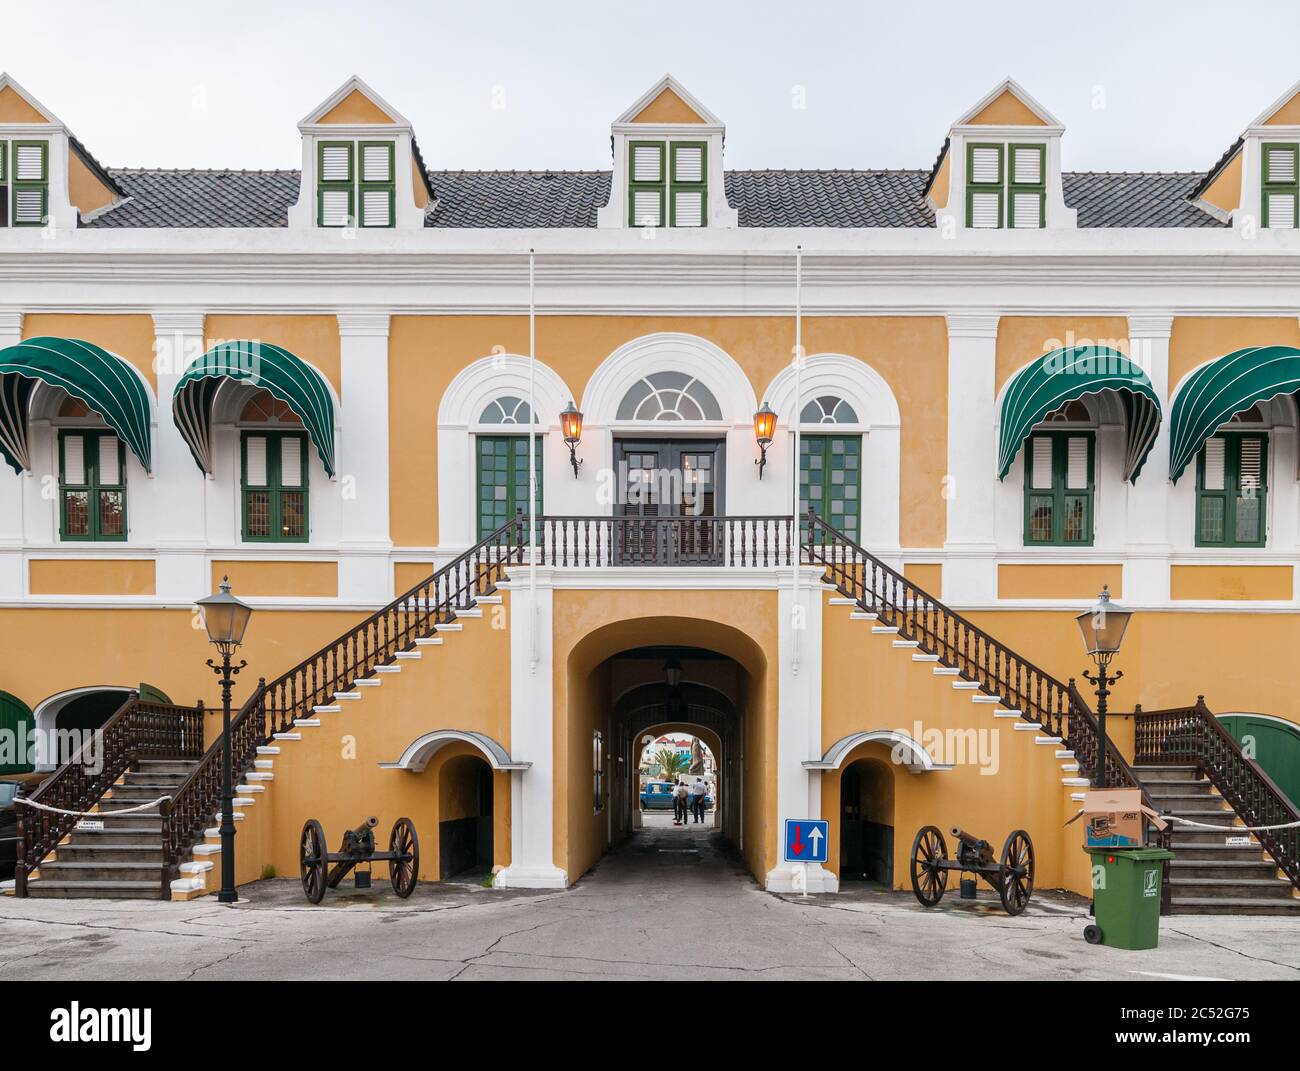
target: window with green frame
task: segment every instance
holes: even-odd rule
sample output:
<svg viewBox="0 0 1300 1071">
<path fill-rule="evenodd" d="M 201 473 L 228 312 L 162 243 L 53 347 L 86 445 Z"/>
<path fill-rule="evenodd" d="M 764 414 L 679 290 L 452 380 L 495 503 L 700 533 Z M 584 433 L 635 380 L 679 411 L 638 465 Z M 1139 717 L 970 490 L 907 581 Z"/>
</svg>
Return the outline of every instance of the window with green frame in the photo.
<svg viewBox="0 0 1300 1071">
<path fill-rule="evenodd" d="M 1261 202 L 1262 224 L 1265 228 L 1290 229 L 1297 227 L 1300 214 L 1300 146 L 1295 143 L 1267 143 L 1262 146 L 1263 157 Z"/>
<path fill-rule="evenodd" d="M 1094 491 L 1095 484 L 1094 461 L 1095 440 L 1092 431 L 1062 431 L 1032 434 L 1025 445 L 1025 504 L 1024 541 L 1026 545 L 1091 545 L 1093 540 Z"/>
<path fill-rule="evenodd" d="M 44 226 L 48 214 L 49 146 L 47 141 L 15 140 L 7 143 L 0 140 L 0 226 Z"/>
<path fill-rule="evenodd" d="M 630 227 L 671 227 L 683 228 L 707 226 L 708 216 L 707 175 L 707 143 L 691 141 L 630 141 L 628 145 L 628 220 Z"/>
<path fill-rule="evenodd" d="M 801 435 L 799 447 L 800 457 L 800 511 L 806 513 L 810 504 L 820 519 L 856 541 L 860 535 L 861 436 Z"/>
<path fill-rule="evenodd" d="M 1196 545 L 1216 547 L 1263 547 L 1266 541 L 1267 437 L 1264 433 L 1230 433 L 1212 436 L 1198 454 L 1196 508 Z"/>
<path fill-rule="evenodd" d="M 307 435 L 301 432 L 246 432 L 241 435 L 242 528 L 244 540 L 252 542 L 307 542 L 309 537 L 308 517 L 309 503 Z"/>
<path fill-rule="evenodd" d="M 346 227 L 354 224 L 364 228 L 386 228 L 395 226 L 395 143 L 391 141 L 321 141 L 317 147 L 317 220 L 320 227 Z"/>
<path fill-rule="evenodd" d="M 1045 226 L 1046 202 L 1046 144 L 969 143 L 967 147 L 966 204 L 967 227 L 978 229 L 997 229 L 1005 227 L 1020 229 L 1037 229 Z"/>
<path fill-rule="evenodd" d="M 124 446 L 114 433 L 102 431 L 62 430 L 59 435 L 60 529 L 62 540 L 93 541 L 121 541 L 127 539 L 125 453 Z"/>
<path fill-rule="evenodd" d="M 476 436 L 477 477 L 476 488 L 478 530 L 479 538 L 487 536 L 515 515 L 516 510 L 527 508 L 529 483 L 528 446 L 529 437 L 524 435 L 489 436 Z M 536 512 L 541 514 L 543 497 L 542 478 L 542 436 L 535 439 L 535 458 L 537 470 L 537 491 Z"/>
</svg>

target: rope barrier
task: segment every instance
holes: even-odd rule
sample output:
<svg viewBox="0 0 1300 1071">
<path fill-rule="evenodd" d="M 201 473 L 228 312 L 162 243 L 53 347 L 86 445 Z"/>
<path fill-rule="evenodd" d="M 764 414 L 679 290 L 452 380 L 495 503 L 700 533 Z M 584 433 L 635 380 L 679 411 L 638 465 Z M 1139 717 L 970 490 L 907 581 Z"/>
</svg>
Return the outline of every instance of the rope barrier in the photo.
<svg viewBox="0 0 1300 1071">
<path fill-rule="evenodd" d="M 1277 825 L 1257 826 L 1228 826 L 1199 822 L 1189 819 L 1173 815 L 1162 815 L 1162 820 L 1175 822 L 1203 829 L 1222 831 L 1226 833 L 1240 833 L 1288 829 L 1300 827 L 1300 821 Z"/>
<path fill-rule="evenodd" d="M 103 817 L 107 814 L 115 816 L 138 813 L 157 806 L 164 801 L 172 799 L 171 795 L 164 795 L 154 801 L 129 808 L 115 809 L 109 812 L 95 811 L 77 811 L 58 808 L 42 804 L 29 799 L 19 797 L 14 801 L 39 810 L 74 817 Z"/>
</svg>

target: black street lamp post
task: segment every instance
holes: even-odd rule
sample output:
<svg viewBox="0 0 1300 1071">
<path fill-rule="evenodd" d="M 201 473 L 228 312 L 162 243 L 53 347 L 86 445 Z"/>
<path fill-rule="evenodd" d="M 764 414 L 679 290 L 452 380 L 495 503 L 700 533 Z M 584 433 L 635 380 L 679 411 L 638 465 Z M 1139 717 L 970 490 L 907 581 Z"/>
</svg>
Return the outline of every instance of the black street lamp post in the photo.
<svg viewBox="0 0 1300 1071">
<path fill-rule="evenodd" d="M 1123 676 L 1122 670 L 1112 674 L 1107 671 L 1112 659 L 1120 649 L 1132 612 L 1111 600 L 1107 585 L 1100 594 L 1096 604 L 1076 617 L 1087 651 L 1097 667 L 1096 675 L 1084 670 L 1083 677 L 1095 686 L 1098 703 L 1097 712 L 1098 732 L 1096 785 L 1100 790 L 1107 786 L 1106 762 L 1108 745 L 1106 723 L 1108 698 L 1111 686 Z"/>
<path fill-rule="evenodd" d="M 222 805 L 220 831 L 221 851 L 221 888 L 218 894 L 218 902 L 228 904 L 236 903 L 238 896 L 235 884 L 234 841 L 235 831 L 233 805 L 232 753 L 230 735 L 233 679 L 248 662 L 241 660 L 237 666 L 232 666 L 232 655 L 241 644 L 253 610 L 232 596 L 228 577 L 223 577 L 217 594 L 198 601 L 210 642 L 216 646 L 221 656 L 220 665 L 208 658 L 207 664 L 220 679 L 223 706 L 222 763 Z"/>
</svg>

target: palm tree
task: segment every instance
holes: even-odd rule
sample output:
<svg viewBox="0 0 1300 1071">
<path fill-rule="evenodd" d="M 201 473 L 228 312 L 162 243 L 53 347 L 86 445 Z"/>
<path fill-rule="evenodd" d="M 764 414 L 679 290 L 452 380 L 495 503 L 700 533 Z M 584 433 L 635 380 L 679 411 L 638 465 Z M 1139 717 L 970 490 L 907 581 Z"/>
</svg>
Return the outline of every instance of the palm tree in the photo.
<svg viewBox="0 0 1300 1071">
<path fill-rule="evenodd" d="M 661 747 L 655 755 L 655 762 L 660 768 L 662 777 L 667 780 L 675 780 L 679 774 L 684 774 L 689 764 L 688 758 L 676 750 L 668 747 Z"/>
</svg>

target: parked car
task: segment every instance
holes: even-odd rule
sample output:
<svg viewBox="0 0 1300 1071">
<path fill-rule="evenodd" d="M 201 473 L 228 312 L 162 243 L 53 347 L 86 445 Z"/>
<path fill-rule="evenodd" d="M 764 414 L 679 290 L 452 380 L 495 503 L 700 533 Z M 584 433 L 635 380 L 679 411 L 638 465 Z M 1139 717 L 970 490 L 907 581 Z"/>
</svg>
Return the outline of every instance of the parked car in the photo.
<svg viewBox="0 0 1300 1071">
<path fill-rule="evenodd" d="M 17 855 L 17 807 L 15 800 L 20 796 L 28 796 L 35 792 L 48 775 L 44 773 L 11 774 L 0 778 L 0 881 L 14 878 Z"/>
<path fill-rule="evenodd" d="M 668 781 L 650 781 L 645 785 L 640 794 L 641 805 L 643 810 L 672 810 L 673 804 L 673 783 Z M 706 793 L 705 800 L 705 808 L 710 811 L 713 807 L 713 798 Z"/>
</svg>

